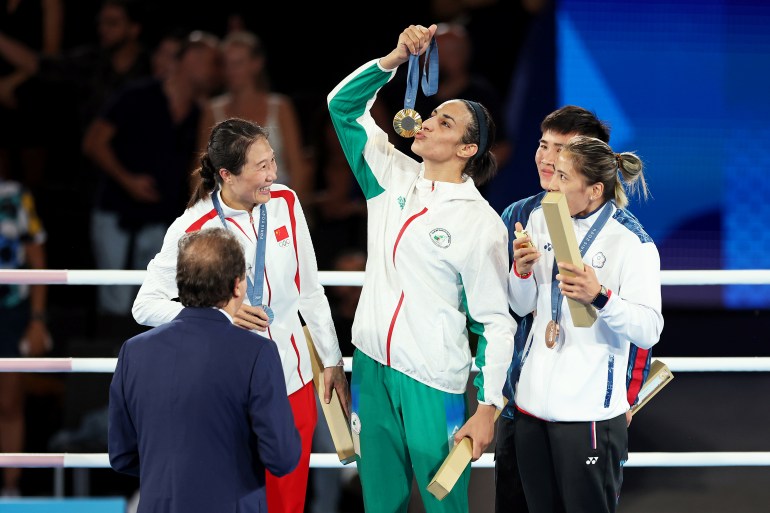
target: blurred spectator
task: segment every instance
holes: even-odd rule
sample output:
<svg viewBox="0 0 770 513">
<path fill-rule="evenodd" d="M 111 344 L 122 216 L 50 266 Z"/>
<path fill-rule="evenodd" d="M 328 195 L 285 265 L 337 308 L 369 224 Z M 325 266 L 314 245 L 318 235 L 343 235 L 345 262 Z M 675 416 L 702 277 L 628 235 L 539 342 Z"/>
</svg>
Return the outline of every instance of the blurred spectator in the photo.
<svg viewBox="0 0 770 513">
<path fill-rule="evenodd" d="M 5 169 L 19 169 L 18 176 L 8 178 L 16 178 L 29 187 L 36 188 L 42 180 L 47 154 L 45 146 L 39 137 L 34 134 L 33 123 L 37 123 L 39 112 L 31 102 L 18 102 L 16 92 L 17 88 L 26 83 L 30 76 L 28 70 L 18 68 L 0 53 L 0 121 L 0 165 Z M 41 55 L 51 57 L 57 56 L 61 50 L 64 20 L 61 0 L 5 0 L 0 8 L 0 42 L 9 38 L 16 41 Z"/>
<path fill-rule="evenodd" d="M 92 244 L 97 267 L 101 269 L 145 269 L 150 259 L 159 251 L 166 230 L 188 199 L 190 173 L 195 166 L 197 136 L 200 129 L 201 112 L 199 103 L 217 86 L 219 79 L 219 40 L 212 34 L 194 30 L 186 39 L 167 75 L 161 78 L 153 77 L 132 82 L 110 99 L 102 112 L 88 128 L 83 141 L 83 152 L 103 173 L 92 214 Z M 124 317 L 129 316 L 137 288 L 133 286 L 103 286 L 99 288 L 98 309 L 103 313 Z"/>
<path fill-rule="evenodd" d="M 36 213 L 33 196 L 21 183 L 6 180 L 2 177 L 4 169 L 0 167 L 0 269 L 45 269 L 46 257 L 44 245 L 46 234 Z M 0 357 L 40 356 L 51 350 L 51 338 L 46 325 L 47 287 L 43 285 L 0 285 Z M 0 373 L 0 453 L 24 453 L 25 437 L 25 397 L 21 373 Z M 3 468 L 2 496 L 19 496 L 20 468 Z"/>
<path fill-rule="evenodd" d="M 55 99 L 77 107 L 80 126 L 85 126 L 94 117 L 110 94 L 131 79 L 150 75 L 149 56 L 140 38 L 142 31 L 141 4 L 136 0 L 105 0 L 98 13 L 97 24 L 99 45 L 88 45 L 75 48 L 64 54 L 48 56 L 0 32 L 0 55 L 17 69 L 27 74 L 35 83 L 30 89 L 31 101 L 39 101 L 50 93 Z M 16 99 L 21 102 L 27 100 L 17 87 Z"/>
<path fill-rule="evenodd" d="M 29 77 L 12 91 L 20 113 L 26 113 L 18 123 L 10 126 L 17 138 L 35 138 L 34 144 L 43 151 L 34 152 L 38 168 L 44 178 L 37 187 L 32 184 L 41 217 L 45 222 L 49 237 L 49 265 L 59 268 L 94 268 L 93 260 L 88 239 L 90 216 L 89 208 L 95 185 L 93 166 L 80 151 L 85 128 L 102 106 L 108 96 L 132 79 L 150 76 L 149 55 L 141 38 L 144 26 L 144 0 L 91 0 L 87 2 L 65 2 L 65 41 L 77 41 L 76 46 L 66 47 L 57 55 L 44 54 L 5 33 L 0 33 L 0 56 Z M 44 125 L 48 137 L 33 136 Z M 71 226 L 81 226 L 82 230 L 72 230 Z M 73 35 L 74 27 L 79 28 L 79 33 Z M 68 216 L 59 215 L 66 209 Z M 93 293 L 91 288 L 84 292 Z"/>
<path fill-rule="evenodd" d="M 267 73 L 265 51 L 257 35 L 247 30 L 237 30 L 227 34 L 222 43 L 225 93 L 211 100 L 205 110 L 199 138 L 199 148 L 204 148 L 212 126 L 228 118 L 235 117 L 253 121 L 267 129 L 278 166 L 278 177 L 276 182 L 285 184 L 294 190 L 303 204 L 309 201 L 309 194 L 313 186 L 303 149 L 302 131 L 296 109 L 290 97 L 272 91 Z M 235 23 L 234 27 L 240 27 L 241 23 Z"/>
<path fill-rule="evenodd" d="M 165 32 L 153 46 L 151 54 L 151 67 L 152 75 L 157 78 L 162 79 L 168 76 L 173 68 L 173 65 L 176 60 L 177 56 L 183 45 L 187 35 L 182 29 L 171 29 Z"/>
</svg>

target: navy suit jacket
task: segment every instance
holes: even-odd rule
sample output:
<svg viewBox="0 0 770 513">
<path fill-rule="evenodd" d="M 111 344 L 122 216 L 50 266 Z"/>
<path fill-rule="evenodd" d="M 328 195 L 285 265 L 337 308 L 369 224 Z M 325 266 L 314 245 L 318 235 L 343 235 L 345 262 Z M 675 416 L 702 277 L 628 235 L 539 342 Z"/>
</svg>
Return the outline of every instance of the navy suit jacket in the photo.
<svg viewBox="0 0 770 513">
<path fill-rule="evenodd" d="M 265 468 L 278 477 L 293 471 L 300 460 L 301 444 L 287 396 L 281 362 L 274 342 L 232 324 L 222 312 L 212 308 L 184 308 L 174 320 L 129 339 L 121 348 L 110 388 L 108 445 L 112 469 L 140 477 L 139 513 L 267 512 L 265 490 Z"/>
</svg>

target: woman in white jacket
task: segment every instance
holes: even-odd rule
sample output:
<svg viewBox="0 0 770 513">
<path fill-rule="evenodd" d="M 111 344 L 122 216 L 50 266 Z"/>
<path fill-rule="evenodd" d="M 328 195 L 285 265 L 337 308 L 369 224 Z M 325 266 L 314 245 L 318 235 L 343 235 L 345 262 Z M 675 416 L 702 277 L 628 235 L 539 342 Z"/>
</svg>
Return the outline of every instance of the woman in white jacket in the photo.
<svg viewBox="0 0 770 513">
<path fill-rule="evenodd" d="M 167 230 L 161 251 L 148 264 L 148 272 L 133 305 L 133 315 L 138 323 L 153 326 L 172 320 L 184 307 L 175 299 L 178 295 L 176 280 L 177 242 L 185 233 L 208 227 L 225 227 L 237 236 L 245 252 L 249 288 L 247 298 L 234 317 L 235 325 L 255 331 L 277 343 L 294 418 L 302 440 L 302 456 L 296 470 L 280 478 L 267 474 L 266 487 L 270 512 L 303 513 L 309 470 L 309 460 L 317 413 L 310 356 L 299 314 L 305 320 L 325 368 L 326 402 L 330 400 L 333 386 L 347 410 L 348 388 L 329 303 L 319 280 L 315 256 L 306 220 L 294 190 L 273 182 L 277 175 L 276 159 L 265 130 L 254 122 L 232 118 L 214 125 L 199 170 L 201 180 L 185 211 Z"/>
<path fill-rule="evenodd" d="M 646 350 L 658 342 L 663 325 L 660 285 L 660 260 L 656 246 L 636 218 L 624 209 L 627 203 L 624 182 L 647 193 L 642 163 L 634 153 L 615 154 L 607 144 L 593 137 L 575 136 L 564 146 L 558 157 L 549 190 L 564 193 L 583 259 L 583 266 L 554 261 L 551 240 L 541 206 L 533 210 L 526 227 L 529 236 L 514 241 L 514 264 L 509 277 L 509 303 L 519 316 L 536 310 L 529 338 L 524 348 L 522 372 L 514 395 L 517 409 L 515 443 L 521 476 L 529 509 L 532 513 L 548 513 L 557 511 L 594 513 L 615 511 L 622 481 L 622 467 L 627 458 L 626 373 L 631 343 Z M 596 308 L 597 318 L 591 327 L 575 327 L 562 296 Z"/>
<path fill-rule="evenodd" d="M 406 512 L 414 475 L 427 512 L 468 512 L 469 466 L 442 502 L 426 492 L 426 487 L 454 443 L 467 436 L 473 440 L 473 459 L 477 459 L 493 439 L 495 412 L 503 407 L 502 389 L 512 352 L 515 323 L 507 308 L 506 292 L 508 236 L 503 222 L 475 187 L 495 175 L 496 162 L 489 150 L 494 142 L 494 124 L 485 108 L 476 102 L 454 99 L 441 104 L 416 133 L 411 147 L 422 163 L 394 149 L 385 131 L 377 126 L 370 112 L 379 89 L 395 75 L 398 66 L 426 51 L 437 27 L 412 26 L 401 32 L 396 48 L 384 57 L 370 61 L 349 75 L 328 96 L 329 111 L 344 152 L 367 201 L 368 221 L 366 274 L 351 334 L 354 346 L 352 384 L 353 431 L 360 439 L 359 469 L 366 513 Z M 478 406 L 469 420 L 465 396 L 472 360 L 469 332 L 477 333 L 476 363 L 481 372 L 475 378 Z"/>
</svg>

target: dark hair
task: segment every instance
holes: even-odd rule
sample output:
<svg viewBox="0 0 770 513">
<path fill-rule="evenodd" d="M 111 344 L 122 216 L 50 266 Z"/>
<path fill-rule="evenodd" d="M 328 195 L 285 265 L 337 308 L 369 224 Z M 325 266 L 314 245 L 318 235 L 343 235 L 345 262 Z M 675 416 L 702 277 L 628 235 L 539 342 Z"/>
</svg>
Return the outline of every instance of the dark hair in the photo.
<svg viewBox="0 0 770 513">
<path fill-rule="evenodd" d="M 556 110 L 545 117 L 541 124 L 541 129 L 542 133 L 549 131 L 564 135 L 573 133 L 580 135 L 596 138 L 606 143 L 609 143 L 610 137 L 610 129 L 607 123 L 602 121 L 593 113 L 584 108 L 573 105 L 567 105 Z"/>
<path fill-rule="evenodd" d="M 463 172 L 474 179 L 475 186 L 480 186 L 492 179 L 497 172 L 497 162 L 495 156 L 490 150 L 495 143 L 496 129 L 495 123 L 486 107 L 476 101 L 462 100 L 471 114 L 471 121 L 467 126 L 462 138 L 463 144 L 476 144 L 478 148 L 477 152 L 467 163 Z"/>
<path fill-rule="evenodd" d="M 222 179 L 218 171 L 223 168 L 228 170 L 232 174 L 238 176 L 242 172 L 242 168 L 246 161 L 246 155 L 251 145 L 258 139 L 263 138 L 267 139 L 268 133 L 263 127 L 251 121 L 238 118 L 230 118 L 215 125 L 212 129 L 206 150 L 202 155 L 200 160 L 201 166 L 193 173 L 199 175 L 198 184 L 188 204 L 188 208 L 202 199 L 206 198 L 210 192 L 216 189 L 217 185 L 221 185 Z"/>
<path fill-rule="evenodd" d="M 176 276 L 176 280 L 180 302 L 186 307 L 224 307 L 233 296 L 236 278 L 245 279 L 245 260 L 243 250 L 235 235 L 223 228 L 215 227 L 187 233 L 179 239 Z"/>
<path fill-rule="evenodd" d="M 585 176 L 588 186 L 600 182 L 604 184 L 604 200 L 610 200 L 614 199 L 618 208 L 623 208 L 629 203 L 624 187 L 624 183 L 628 185 L 630 193 L 636 192 L 636 188 L 640 184 L 644 199 L 648 197 L 648 189 L 643 174 L 643 164 L 640 158 L 633 152 L 616 153 L 604 142 L 596 138 L 583 136 L 575 136 L 563 147 L 561 153 L 571 158 L 575 169 Z M 623 180 L 617 179 L 619 171 Z"/>
</svg>

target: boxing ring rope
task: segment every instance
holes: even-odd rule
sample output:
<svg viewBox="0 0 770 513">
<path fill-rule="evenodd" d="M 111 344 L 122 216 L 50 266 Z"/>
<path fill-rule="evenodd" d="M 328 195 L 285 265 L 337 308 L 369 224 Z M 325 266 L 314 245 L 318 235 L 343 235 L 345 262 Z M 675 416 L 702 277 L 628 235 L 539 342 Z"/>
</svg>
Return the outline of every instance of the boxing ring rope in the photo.
<svg viewBox="0 0 770 513">
<path fill-rule="evenodd" d="M 0 284 L 38 284 L 61 285 L 141 285 L 147 271 L 135 270 L 0 270 Z M 758 270 L 661 270 L 661 285 L 770 285 L 770 269 L 760 269 Z M 359 286 L 363 284 L 364 271 L 319 271 L 319 278 L 322 285 L 335 286 Z"/>
<path fill-rule="evenodd" d="M 695 467 L 770 466 L 770 452 L 685 452 L 679 453 L 646 452 L 642 453 L 631 453 L 624 467 Z M 102 453 L 0 453 L 0 467 L 37 468 L 110 468 L 108 454 Z M 336 453 L 312 453 L 310 460 L 310 468 L 344 468 Z M 478 461 L 471 463 L 473 468 L 494 468 L 494 454 L 485 452 Z M 346 466 L 356 466 L 354 461 Z"/>
<path fill-rule="evenodd" d="M 113 373 L 116 367 L 117 358 L 79 358 L 64 357 L 60 358 L 0 358 L 0 372 L 68 373 Z M 672 372 L 770 372 L 770 357 L 656 357 L 665 362 Z M 349 373 L 352 369 L 352 357 L 344 357 L 344 370 Z M 478 368 L 472 363 L 472 371 L 477 372 Z"/>
<path fill-rule="evenodd" d="M 625 467 L 713 467 L 736 466 L 770 466 L 770 452 L 646 452 L 630 453 Z M 0 284 L 97 285 L 140 285 L 147 271 L 89 270 L 0 270 Z M 0 358 L 0 372 L 83 373 L 112 373 L 115 369 L 117 358 Z M 770 270 L 701 270 L 665 271 L 661 272 L 661 285 L 770 285 Z M 108 455 L 104 453 L 0 453 L 0 467 L 51 468 L 110 468 Z M 672 372 L 770 372 L 770 357 L 660 357 Z M 330 271 L 318 271 L 321 284 L 327 286 L 359 286 L 363 284 L 364 272 Z M 312 453 L 310 463 L 313 468 L 343 468 L 336 454 Z M 494 468 L 493 453 L 484 453 L 481 458 L 471 465 L 475 468 Z M 345 357 L 345 371 L 350 372 L 352 358 Z"/>
</svg>

